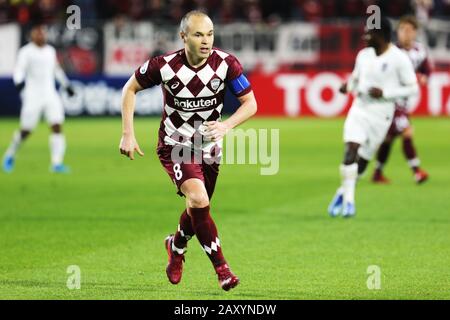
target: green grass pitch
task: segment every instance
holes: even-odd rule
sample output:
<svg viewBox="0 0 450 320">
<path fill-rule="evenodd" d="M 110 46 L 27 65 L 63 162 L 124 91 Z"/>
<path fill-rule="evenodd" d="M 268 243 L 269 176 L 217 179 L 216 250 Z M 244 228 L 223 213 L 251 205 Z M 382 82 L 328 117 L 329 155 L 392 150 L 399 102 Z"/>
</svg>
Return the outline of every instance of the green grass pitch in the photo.
<svg viewBox="0 0 450 320">
<path fill-rule="evenodd" d="M 72 175 L 60 176 L 49 174 L 48 130 L 43 123 L 20 151 L 13 174 L 0 173 L 0 299 L 425 299 L 450 299 L 450 119 L 414 118 L 417 146 L 424 168 L 430 172 L 430 181 L 420 186 L 415 185 L 397 141 L 385 172 L 393 184 L 386 186 L 372 185 L 369 180 L 373 164 L 357 188 L 357 215 L 355 219 L 329 218 L 326 208 L 339 182 L 338 166 L 343 152 L 341 138 L 344 119 L 323 120 L 307 119 L 253 119 L 242 128 L 280 128 L 280 169 L 278 175 L 262 176 L 258 165 L 223 165 L 211 208 L 218 228 L 224 253 L 232 269 L 241 279 L 241 285 L 227 294 L 220 289 L 211 265 L 195 238 L 190 242 L 182 282 L 177 286 L 170 285 L 165 275 L 166 257 L 162 239 L 175 231 L 184 203 L 157 160 L 155 149 L 159 118 L 136 118 L 136 136 L 146 155 L 132 162 L 120 155 L 118 149 L 121 127 L 120 118 L 68 119 L 65 128 L 68 144 L 66 163 L 72 167 Z M 0 120 L 0 149 L 5 149 L 18 122 L 13 118 Z M 67 284 L 69 265 L 78 265 L 81 271 L 81 290 L 68 290 Z M 367 269 L 371 264 L 381 268 L 381 290 L 369 290 Z"/>
</svg>

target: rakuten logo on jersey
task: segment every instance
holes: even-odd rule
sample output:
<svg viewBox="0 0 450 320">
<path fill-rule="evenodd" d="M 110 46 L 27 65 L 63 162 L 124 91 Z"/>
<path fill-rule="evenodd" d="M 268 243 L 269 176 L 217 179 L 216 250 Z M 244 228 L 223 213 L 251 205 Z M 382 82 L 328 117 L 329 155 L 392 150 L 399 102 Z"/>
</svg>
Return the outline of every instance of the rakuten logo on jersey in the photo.
<svg viewBox="0 0 450 320">
<path fill-rule="evenodd" d="M 189 110 L 195 110 L 202 109 L 214 106 L 218 105 L 217 104 L 217 98 L 207 99 L 202 99 L 204 98 L 192 100 L 194 99 L 182 99 L 174 98 L 174 106 L 182 109 Z"/>
</svg>

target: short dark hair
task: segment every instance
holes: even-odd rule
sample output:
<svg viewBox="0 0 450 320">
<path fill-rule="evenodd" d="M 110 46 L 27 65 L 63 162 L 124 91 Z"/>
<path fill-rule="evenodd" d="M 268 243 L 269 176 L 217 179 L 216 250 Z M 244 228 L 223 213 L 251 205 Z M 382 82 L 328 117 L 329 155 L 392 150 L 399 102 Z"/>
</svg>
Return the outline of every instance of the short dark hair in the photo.
<svg viewBox="0 0 450 320">
<path fill-rule="evenodd" d="M 384 17 L 381 17 L 380 20 L 380 27 L 378 28 L 376 27 L 370 30 L 370 32 L 380 35 L 386 42 L 390 42 L 391 41 L 392 27 L 390 22 L 388 18 Z"/>
<path fill-rule="evenodd" d="M 29 26 L 30 30 L 36 28 L 43 27 L 47 26 L 47 25 L 43 19 L 39 19 L 35 18 L 30 21 Z"/>
<path fill-rule="evenodd" d="M 402 24 L 410 24 L 413 28 L 417 30 L 419 27 L 419 23 L 416 17 L 411 15 L 404 15 L 406 16 L 402 16 L 399 20 L 398 25 L 399 26 Z"/>
</svg>

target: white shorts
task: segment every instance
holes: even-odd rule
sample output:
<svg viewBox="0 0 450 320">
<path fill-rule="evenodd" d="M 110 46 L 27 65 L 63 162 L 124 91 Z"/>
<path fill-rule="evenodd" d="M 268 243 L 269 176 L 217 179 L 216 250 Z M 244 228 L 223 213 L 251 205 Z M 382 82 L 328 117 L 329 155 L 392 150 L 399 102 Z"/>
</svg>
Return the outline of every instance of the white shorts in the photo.
<svg viewBox="0 0 450 320">
<path fill-rule="evenodd" d="M 360 147 L 358 151 L 359 156 L 367 160 L 371 160 L 380 145 L 384 140 L 391 124 L 393 115 L 383 115 L 369 112 L 359 107 L 352 107 L 347 116 L 344 126 L 344 143 L 351 142 L 360 144 Z"/>
<path fill-rule="evenodd" d="M 23 102 L 20 117 L 20 126 L 22 130 L 32 131 L 36 127 L 42 116 L 44 114 L 46 120 L 49 125 L 62 124 L 65 118 L 64 113 L 64 109 L 60 97 L 55 93 L 53 94 L 45 94 L 44 97 L 39 97 L 27 95 L 23 95 Z"/>
</svg>

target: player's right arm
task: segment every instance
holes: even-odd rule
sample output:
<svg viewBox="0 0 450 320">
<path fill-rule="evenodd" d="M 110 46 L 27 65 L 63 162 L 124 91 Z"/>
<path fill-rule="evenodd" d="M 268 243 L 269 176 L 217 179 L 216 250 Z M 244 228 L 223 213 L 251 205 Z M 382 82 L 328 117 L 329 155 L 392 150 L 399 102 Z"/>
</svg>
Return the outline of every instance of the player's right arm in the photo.
<svg viewBox="0 0 450 320">
<path fill-rule="evenodd" d="M 26 50 L 23 48 L 19 50 L 17 62 L 14 70 L 13 77 L 14 84 L 19 91 L 20 92 L 23 88 L 25 84 L 26 71 L 27 65 L 27 54 Z"/>
<path fill-rule="evenodd" d="M 134 152 L 136 151 L 139 155 L 143 156 L 144 154 L 141 150 L 137 142 L 135 137 L 134 126 L 134 113 L 136 97 L 136 93 L 144 88 L 138 83 L 134 74 L 133 74 L 127 82 L 123 88 L 122 93 L 122 137 L 120 141 L 120 153 L 128 157 L 132 160 L 134 160 Z"/>
<path fill-rule="evenodd" d="M 355 65 L 353 70 L 348 80 L 342 84 L 339 90 L 341 93 L 345 94 L 354 91 L 356 88 L 359 80 L 360 72 L 359 68 L 360 69 L 359 65 L 361 59 L 362 51 L 360 51 L 357 56 L 355 61 Z"/>
<path fill-rule="evenodd" d="M 122 92 L 122 137 L 120 143 L 120 152 L 134 161 L 134 152 L 136 152 L 142 156 L 144 155 L 139 146 L 135 137 L 134 126 L 134 112 L 136 100 L 136 95 L 139 91 L 161 84 L 160 66 L 164 63 L 161 56 L 159 57 L 155 57 L 144 63 L 141 67 L 137 69 L 124 86 Z"/>
</svg>

